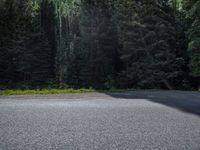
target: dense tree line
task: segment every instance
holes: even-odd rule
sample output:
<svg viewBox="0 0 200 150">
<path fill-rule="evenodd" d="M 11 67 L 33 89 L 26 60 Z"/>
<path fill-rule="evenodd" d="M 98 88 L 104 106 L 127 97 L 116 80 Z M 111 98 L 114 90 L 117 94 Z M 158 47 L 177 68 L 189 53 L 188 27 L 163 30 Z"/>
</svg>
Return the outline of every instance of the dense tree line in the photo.
<svg viewBox="0 0 200 150">
<path fill-rule="evenodd" d="M 193 78 L 193 86 L 197 86 L 196 87 L 200 85 L 200 0 L 195 0 L 189 1 L 191 0 L 185 0 L 184 3 L 186 18 L 191 22 L 187 31 L 187 37 L 189 41 L 188 46 L 188 55 L 190 59 L 189 63 L 190 71 L 190 76 L 194 77 Z M 197 84 L 194 84 L 195 83 Z"/>
<path fill-rule="evenodd" d="M 78 88 L 83 87 L 87 88 L 91 87 L 99 89 L 122 88 L 141 88 L 192 89 L 200 87 L 200 71 L 200 0 L 188 0 L 184 1 L 178 0 L 111 0 L 104 1 L 100 0 L 1 0 L 0 6 L 0 88 L 34 88 L 69 87 Z"/>
</svg>

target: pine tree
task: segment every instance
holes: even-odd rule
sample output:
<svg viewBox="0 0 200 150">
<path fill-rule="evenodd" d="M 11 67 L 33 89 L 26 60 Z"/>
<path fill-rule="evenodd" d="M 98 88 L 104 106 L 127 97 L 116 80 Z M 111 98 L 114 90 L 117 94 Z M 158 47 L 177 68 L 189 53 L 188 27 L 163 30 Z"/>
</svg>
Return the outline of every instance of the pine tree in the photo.
<svg viewBox="0 0 200 150">
<path fill-rule="evenodd" d="M 111 81 L 114 77 L 116 73 L 116 64 L 118 53 L 117 45 L 118 47 L 117 29 L 112 12 L 112 8 L 108 2 L 97 1 L 93 1 L 93 2 L 85 0 L 83 1 L 81 6 L 80 27 L 80 33 L 82 49 L 83 52 L 82 55 L 84 61 L 83 62 L 80 73 L 81 81 L 83 82 L 82 85 L 88 87 L 100 88 L 112 86 Z"/>
<path fill-rule="evenodd" d="M 50 58 L 52 52 L 49 47 L 49 43 L 41 25 L 41 21 L 39 5 L 38 3 L 33 3 L 33 0 L 26 1 L 22 0 L 18 1 L 12 0 L 14 1 L 5 1 L 5 5 L 7 6 L 2 14 L 5 20 L 0 21 L 2 24 L 2 32 L 8 33 L 6 38 L 1 35 L 2 49 L 2 53 L 3 58 L 1 60 L 3 65 L 1 66 L 2 70 L 2 78 L 4 82 L 10 82 L 10 87 L 15 86 L 20 86 L 25 88 L 38 87 L 46 85 L 48 81 L 52 79 L 52 64 Z M 8 26 L 3 26 L 3 25 L 8 24 Z"/>
<path fill-rule="evenodd" d="M 180 0 L 120 0 L 110 0 L 106 1 L 98 0 L 38 0 L 1 0 L 0 5 L 0 88 L 38 88 L 47 87 L 56 82 L 59 87 L 71 87 L 78 88 L 82 87 L 109 88 L 117 87 L 122 88 L 132 88 L 136 87 L 147 88 L 181 88 L 187 82 L 188 78 L 197 82 L 200 75 L 199 59 L 199 17 L 199 0 L 186 1 Z M 185 11 L 187 19 L 183 16 Z"/>
<path fill-rule="evenodd" d="M 198 0 L 193 0 L 191 1 L 187 0 L 185 1 L 184 2 L 184 8 L 188 22 L 190 22 L 190 26 L 187 33 L 188 33 L 189 44 L 188 45 L 188 51 L 190 60 L 189 65 L 192 84 L 195 88 L 199 88 L 200 84 L 199 80 L 200 78 L 200 48 L 199 50 L 200 44 L 200 37 L 199 39 L 200 33 L 200 1 Z"/>
<path fill-rule="evenodd" d="M 173 21 L 174 17 L 172 12 L 173 12 L 168 4 L 164 2 L 148 1 L 127 1 L 121 6 L 123 11 L 118 14 L 123 19 L 120 19 L 121 25 L 120 31 L 121 31 L 123 49 L 122 54 L 123 52 L 122 58 L 125 64 L 125 70 L 122 75 L 123 79 L 125 75 L 128 79 L 128 83 L 132 84 L 132 86 L 137 85 L 147 88 L 157 87 L 161 87 L 163 83 L 168 88 L 172 89 L 173 88 L 170 82 L 174 82 L 174 79 L 178 77 L 182 72 L 180 65 L 181 62 L 176 58 L 175 49 L 175 36 L 173 33 L 175 32 L 175 28 L 173 25 Z"/>
<path fill-rule="evenodd" d="M 4 85 L 7 87 L 13 88 L 16 87 L 12 84 L 17 82 L 19 77 L 19 72 L 17 72 L 17 66 L 16 61 L 19 54 L 19 51 L 15 48 L 17 48 L 16 41 L 18 38 L 19 37 L 18 32 L 16 25 L 16 24 L 20 23 L 18 21 L 20 17 L 18 14 L 19 12 L 18 6 L 15 0 L 9 0 L 11 1 L 6 0 L 4 1 L 2 1 L 0 11 L 0 30 L 1 34 L 0 39 L 0 50 L 1 48 L 0 55 L 0 68 L 1 86 Z"/>
</svg>

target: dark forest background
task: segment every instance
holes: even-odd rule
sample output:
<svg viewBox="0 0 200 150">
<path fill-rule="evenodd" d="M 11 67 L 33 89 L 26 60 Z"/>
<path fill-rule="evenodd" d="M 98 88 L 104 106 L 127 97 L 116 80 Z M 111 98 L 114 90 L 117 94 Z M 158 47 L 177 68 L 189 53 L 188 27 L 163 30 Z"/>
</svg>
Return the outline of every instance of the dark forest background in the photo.
<svg viewBox="0 0 200 150">
<path fill-rule="evenodd" d="M 200 0 L 98 0 L 0 0 L 0 89 L 14 89 L 19 88 L 23 89 L 46 88 L 83 88 L 110 89 L 117 88 L 124 89 L 131 88 L 150 89 L 154 88 L 159 89 L 180 89 L 184 90 L 197 89 L 200 87 Z"/>
</svg>

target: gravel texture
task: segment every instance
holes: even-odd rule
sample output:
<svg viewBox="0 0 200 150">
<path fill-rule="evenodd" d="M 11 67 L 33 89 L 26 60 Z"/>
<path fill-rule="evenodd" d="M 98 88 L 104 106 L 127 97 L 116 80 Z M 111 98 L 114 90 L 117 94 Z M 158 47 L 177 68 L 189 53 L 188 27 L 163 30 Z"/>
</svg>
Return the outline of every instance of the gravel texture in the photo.
<svg viewBox="0 0 200 150">
<path fill-rule="evenodd" d="M 0 150 L 200 150 L 200 93 L 196 92 L 164 91 L 134 91 L 136 92 L 116 93 L 93 93 L 73 94 L 51 95 L 5 96 L 0 96 Z"/>
</svg>

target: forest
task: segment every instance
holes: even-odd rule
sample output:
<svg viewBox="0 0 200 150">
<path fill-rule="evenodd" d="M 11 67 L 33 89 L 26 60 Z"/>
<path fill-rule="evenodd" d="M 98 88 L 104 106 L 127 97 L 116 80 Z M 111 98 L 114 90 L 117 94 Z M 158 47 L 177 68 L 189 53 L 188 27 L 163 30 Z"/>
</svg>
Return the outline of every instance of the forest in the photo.
<svg viewBox="0 0 200 150">
<path fill-rule="evenodd" d="M 72 88 L 117 89 L 166 89 L 189 90 L 197 90 L 200 86 L 200 0 L 0 0 L 0 89 L 32 89 L 55 88 Z"/>
</svg>

